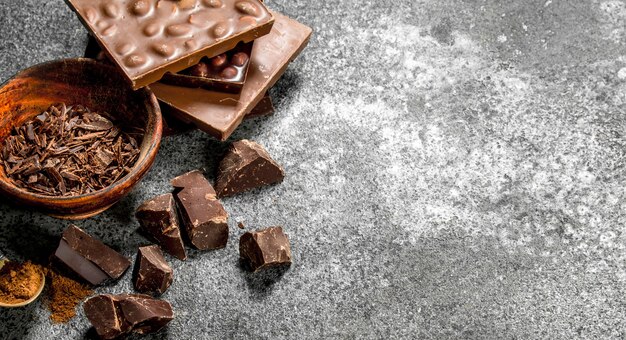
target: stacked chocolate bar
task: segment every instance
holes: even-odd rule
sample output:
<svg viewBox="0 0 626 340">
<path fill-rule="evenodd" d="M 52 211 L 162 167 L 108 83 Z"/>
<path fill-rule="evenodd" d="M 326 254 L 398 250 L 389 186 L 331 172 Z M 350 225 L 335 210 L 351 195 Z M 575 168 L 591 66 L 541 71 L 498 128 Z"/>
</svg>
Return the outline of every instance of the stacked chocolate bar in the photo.
<svg viewBox="0 0 626 340">
<path fill-rule="evenodd" d="M 294 60 L 306 45 L 312 32 L 310 28 L 281 14 L 271 11 L 259 0 L 66 0 L 89 30 L 95 42 L 89 45 L 85 56 L 107 60 L 117 66 L 124 74 L 133 88 L 138 89 L 149 85 L 161 104 L 162 110 L 184 123 L 193 125 L 221 140 L 227 139 L 248 114 L 259 115 L 271 110 L 272 105 L 266 93 L 284 73 L 289 63 Z"/>
</svg>

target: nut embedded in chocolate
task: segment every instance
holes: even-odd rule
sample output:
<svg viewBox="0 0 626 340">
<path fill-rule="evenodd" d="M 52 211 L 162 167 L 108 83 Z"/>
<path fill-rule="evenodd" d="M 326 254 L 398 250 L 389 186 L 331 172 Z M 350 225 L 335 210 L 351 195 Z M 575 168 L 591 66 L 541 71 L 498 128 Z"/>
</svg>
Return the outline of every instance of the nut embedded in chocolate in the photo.
<svg viewBox="0 0 626 340">
<path fill-rule="evenodd" d="M 222 70 L 222 71 L 219 76 L 225 79 L 230 79 L 236 77 L 238 73 L 237 69 L 231 66 L 229 66 Z"/>
<path fill-rule="evenodd" d="M 228 215 L 221 203 L 217 200 L 215 191 L 211 185 L 200 171 L 193 171 L 176 178 L 171 181 L 172 185 L 176 188 L 175 193 L 176 200 L 182 220 L 187 232 L 188 237 L 193 246 L 201 250 L 216 249 L 222 248 L 226 246 L 228 239 Z"/>
<path fill-rule="evenodd" d="M 189 69 L 189 74 L 196 77 L 207 77 L 209 74 L 209 67 L 204 62 L 200 62 Z"/>
<path fill-rule="evenodd" d="M 159 294 L 163 294 L 169 287 L 173 280 L 173 270 L 163 256 L 163 254 L 159 247 L 155 245 L 139 247 L 135 264 L 134 273 L 134 285 L 136 290 L 142 293 Z"/>
<path fill-rule="evenodd" d="M 226 65 L 228 61 L 227 56 L 226 54 L 222 54 L 215 57 L 210 60 L 211 64 L 212 67 L 216 69 L 220 69 Z"/>
<path fill-rule="evenodd" d="M 167 301 L 155 299 L 149 296 L 140 294 L 133 294 L 113 295 L 105 294 L 97 296 L 91 298 L 85 302 L 83 307 L 86 315 L 98 334 L 103 339 L 115 339 L 121 336 L 132 332 L 142 334 L 155 333 L 161 329 L 174 318 L 172 307 Z"/>
<path fill-rule="evenodd" d="M 248 62 L 249 58 L 247 54 L 243 52 L 239 52 L 235 54 L 234 54 L 232 58 L 231 59 L 231 63 L 236 66 L 242 67 L 243 66 Z"/>
<path fill-rule="evenodd" d="M 285 265 L 291 265 L 291 251 L 288 237 L 283 231 L 282 227 L 271 227 L 266 229 L 252 232 L 248 232 L 241 236 L 239 248 L 241 257 L 251 271 L 256 271 L 270 267 Z"/>
<path fill-rule="evenodd" d="M 234 143 L 220 164 L 216 184 L 216 188 L 218 197 L 230 196 L 256 188 L 280 182 L 285 178 L 284 170 L 275 162 L 264 148 L 258 143 L 247 140 L 242 140 Z"/>
<path fill-rule="evenodd" d="M 93 238 L 75 225 L 71 225 L 64 232 L 58 248 L 55 253 L 55 256 L 68 267 L 90 283 L 96 285 L 100 284 L 110 279 L 117 279 L 123 275 L 125 271 L 129 268 L 131 263 L 128 259 L 99 241 Z"/>
<path fill-rule="evenodd" d="M 175 203 L 173 195 L 169 193 L 154 198 L 143 203 L 136 211 L 136 216 L 145 232 L 151 236 L 167 253 L 181 260 L 185 260 L 187 257 L 179 226 Z"/>
</svg>

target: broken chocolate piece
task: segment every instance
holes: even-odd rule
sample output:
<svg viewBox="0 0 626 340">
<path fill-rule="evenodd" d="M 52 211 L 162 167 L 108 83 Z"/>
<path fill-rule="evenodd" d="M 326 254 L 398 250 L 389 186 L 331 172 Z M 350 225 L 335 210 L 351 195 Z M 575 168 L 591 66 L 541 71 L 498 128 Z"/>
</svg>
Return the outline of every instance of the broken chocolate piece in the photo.
<svg viewBox="0 0 626 340">
<path fill-rule="evenodd" d="M 129 324 L 123 320 L 121 313 L 118 309 L 117 302 L 113 295 L 100 295 L 91 298 L 86 301 L 83 306 L 86 316 L 94 327 L 97 333 L 101 339 L 115 339 L 126 333 L 130 332 L 131 328 Z"/>
<path fill-rule="evenodd" d="M 140 294 L 135 294 L 113 295 L 106 294 L 92 297 L 84 303 L 84 310 L 87 317 L 95 329 L 98 335 L 103 339 L 114 339 L 132 332 L 140 334 L 156 333 L 174 318 L 172 307 L 167 301 L 155 299 L 149 296 Z"/>
<path fill-rule="evenodd" d="M 208 193 L 215 196 L 216 194 L 212 186 L 200 170 L 194 170 L 179 176 L 171 180 L 170 182 L 173 187 L 178 190 L 188 188 L 207 188 Z"/>
<path fill-rule="evenodd" d="M 71 225 L 64 233 L 55 254 L 57 258 L 83 278 L 92 284 L 97 285 L 102 283 L 110 279 L 119 279 L 129 267 L 131 263 L 128 259 L 99 241 L 93 238 L 78 227 Z"/>
<path fill-rule="evenodd" d="M 285 178 L 284 170 L 275 162 L 264 148 L 260 144 L 247 140 L 242 140 L 234 143 L 229 151 L 221 162 L 219 168 L 216 186 L 218 197 L 230 196 L 256 188 L 280 182 Z"/>
<path fill-rule="evenodd" d="M 159 247 L 154 245 L 139 248 L 135 264 L 134 273 L 134 285 L 136 290 L 142 293 L 163 294 L 169 287 L 173 280 L 173 270 L 163 256 L 163 254 Z"/>
<path fill-rule="evenodd" d="M 285 265 L 291 265 L 291 251 L 288 237 L 283 231 L 282 227 L 271 227 L 266 229 L 253 232 L 248 232 L 241 236 L 240 241 L 240 256 L 248 266 L 251 271 L 256 271 L 270 267 Z"/>
<path fill-rule="evenodd" d="M 187 257 L 179 226 L 174 199 L 173 195 L 168 193 L 157 197 L 145 202 L 137 209 L 136 216 L 145 232 L 151 236 L 167 253 L 181 260 L 185 260 Z"/>
<path fill-rule="evenodd" d="M 226 246 L 228 239 L 228 215 L 219 200 L 217 200 L 215 191 L 211 185 L 200 171 L 194 171 L 175 178 L 171 182 L 175 189 L 175 195 L 181 217 L 186 229 L 190 242 L 197 248 L 201 250 L 216 249 L 222 248 Z"/>
</svg>

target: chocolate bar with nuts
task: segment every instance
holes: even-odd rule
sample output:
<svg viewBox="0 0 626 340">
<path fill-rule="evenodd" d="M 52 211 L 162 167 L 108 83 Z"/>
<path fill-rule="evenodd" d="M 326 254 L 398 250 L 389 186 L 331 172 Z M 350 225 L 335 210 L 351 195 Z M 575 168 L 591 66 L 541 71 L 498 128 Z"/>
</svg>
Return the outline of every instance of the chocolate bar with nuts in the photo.
<svg viewBox="0 0 626 340">
<path fill-rule="evenodd" d="M 256 40 L 251 54 L 250 67 L 246 81 L 239 95 L 207 90 L 200 88 L 189 88 L 159 83 L 152 84 L 150 88 L 162 104 L 172 108 L 171 113 L 182 121 L 195 124 L 198 128 L 221 140 L 226 140 L 240 124 L 244 118 L 263 98 L 268 89 L 272 87 L 285 72 L 290 62 L 295 59 L 308 43 L 312 30 L 308 27 L 294 20 L 280 14 L 274 13 L 276 20 L 271 33 Z"/>
<path fill-rule="evenodd" d="M 274 21 L 273 16 L 260 0 L 184 0 L 180 1 L 162 0 L 65 0 L 77 14 L 85 26 L 97 40 L 104 51 L 125 75 L 134 90 L 159 81 L 167 72 L 176 73 L 196 64 L 204 57 L 213 57 L 233 49 L 239 42 L 249 42 L 269 33 Z"/>
</svg>

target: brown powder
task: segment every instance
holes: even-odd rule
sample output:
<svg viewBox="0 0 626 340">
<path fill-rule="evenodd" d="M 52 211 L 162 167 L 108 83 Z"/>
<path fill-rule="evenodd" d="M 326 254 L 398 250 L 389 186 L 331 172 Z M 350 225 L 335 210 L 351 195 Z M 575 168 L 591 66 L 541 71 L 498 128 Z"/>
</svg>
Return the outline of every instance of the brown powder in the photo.
<svg viewBox="0 0 626 340">
<path fill-rule="evenodd" d="M 17 304 L 28 300 L 34 296 L 37 292 L 42 283 L 43 277 L 40 267 L 29 262 L 23 264 L 15 262 L 7 262 L 0 270 L 0 301 L 7 304 Z"/>
<path fill-rule="evenodd" d="M 66 323 L 76 315 L 76 307 L 85 298 L 93 294 L 93 291 L 87 286 L 67 277 L 61 275 L 48 268 L 46 274 L 49 284 L 48 292 L 45 302 L 47 307 L 51 313 L 50 318 L 54 323 Z"/>
</svg>

